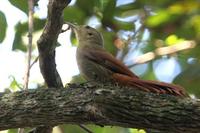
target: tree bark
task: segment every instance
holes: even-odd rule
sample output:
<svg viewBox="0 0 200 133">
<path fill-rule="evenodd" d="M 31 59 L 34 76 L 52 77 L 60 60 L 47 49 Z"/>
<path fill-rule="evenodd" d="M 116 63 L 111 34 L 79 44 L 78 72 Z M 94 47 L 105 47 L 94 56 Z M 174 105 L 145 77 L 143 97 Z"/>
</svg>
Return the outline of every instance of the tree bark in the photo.
<svg viewBox="0 0 200 133">
<path fill-rule="evenodd" d="M 2 93 L 0 97 L 0 130 L 15 128 L 34 127 L 43 125 L 54 126 L 61 124 L 95 124 L 136 128 L 140 128 L 150 130 L 155 130 L 168 133 L 198 133 L 200 130 L 200 100 L 196 99 L 184 98 L 163 94 L 157 94 L 139 91 L 135 88 L 122 87 L 113 85 L 106 85 L 89 83 L 78 85 L 72 84 L 65 88 L 38 89 L 11 93 Z"/>
<path fill-rule="evenodd" d="M 57 45 L 57 39 L 59 34 L 60 34 L 63 23 L 63 21 L 62 14 L 63 10 L 71 0 L 49 0 L 48 9 L 48 16 L 46 24 L 42 34 L 37 42 L 38 49 L 39 53 L 39 57 L 40 69 L 46 83 L 48 87 L 63 87 L 61 79 L 58 73 L 56 68 L 55 57 L 55 49 Z"/>
<path fill-rule="evenodd" d="M 70 0 L 49 0 L 48 7 L 48 14 L 47 21 L 42 34 L 37 42 L 39 54 L 39 57 L 40 69 L 46 84 L 47 84 L 48 87 L 63 87 L 63 85 L 60 76 L 57 71 L 56 67 L 55 58 L 55 50 L 57 43 L 57 39 L 62 27 L 63 23 L 63 16 L 62 18 L 64 8 L 72 1 Z M 41 127 L 35 129 L 34 133 L 51 133 L 52 129 L 53 128 L 48 125 L 47 126 Z"/>
</svg>

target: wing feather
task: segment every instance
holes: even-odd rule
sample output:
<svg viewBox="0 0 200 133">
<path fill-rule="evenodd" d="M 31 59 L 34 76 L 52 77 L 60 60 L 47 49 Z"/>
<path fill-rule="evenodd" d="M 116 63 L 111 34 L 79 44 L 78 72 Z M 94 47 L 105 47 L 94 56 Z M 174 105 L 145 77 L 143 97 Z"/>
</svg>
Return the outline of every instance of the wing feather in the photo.
<svg viewBox="0 0 200 133">
<path fill-rule="evenodd" d="M 88 49 L 84 49 L 88 52 L 84 52 L 86 57 L 88 58 L 96 63 L 97 63 L 106 68 L 116 73 L 124 74 L 125 75 L 135 78 L 140 78 L 134 74 L 134 73 L 130 71 L 128 67 L 123 64 L 122 62 L 117 59 L 111 54 L 101 49 L 94 50 Z"/>
<path fill-rule="evenodd" d="M 84 51 L 84 56 L 92 61 L 93 61 L 106 68 L 113 72 L 113 78 L 120 84 L 128 86 L 132 86 L 144 91 L 162 94 L 169 94 L 179 96 L 188 96 L 188 95 L 184 90 L 183 88 L 177 85 L 170 84 L 157 81 L 150 81 L 139 79 L 139 77 L 129 70 L 127 66 L 125 66 L 122 62 L 117 59 L 111 54 L 107 52 L 102 49 L 98 49 L 92 50 L 88 48 L 87 48 L 85 53 Z"/>
</svg>

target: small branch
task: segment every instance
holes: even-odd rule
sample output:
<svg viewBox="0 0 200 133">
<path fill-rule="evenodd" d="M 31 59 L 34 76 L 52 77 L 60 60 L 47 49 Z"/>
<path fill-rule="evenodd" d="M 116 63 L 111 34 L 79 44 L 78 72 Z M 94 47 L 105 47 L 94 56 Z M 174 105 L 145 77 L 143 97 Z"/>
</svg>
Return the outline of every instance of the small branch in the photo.
<svg viewBox="0 0 200 133">
<path fill-rule="evenodd" d="M 34 61 L 30 64 L 30 70 L 32 68 L 34 64 L 38 61 L 39 57 L 40 56 L 36 57 Z"/>
<path fill-rule="evenodd" d="M 135 128 L 152 130 L 156 130 L 169 133 L 196 133 L 200 131 L 200 100 L 187 98 L 182 98 L 164 94 L 157 94 L 139 91 L 137 88 L 132 88 L 109 85 L 96 84 L 86 83 L 87 84 L 75 85 L 77 84 L 69 85 L 66 89 L 58 88 L 42 89 L 30 90 L 6 94 L 7 93 L 0 94 L 0 108 L 4 108 L 0 112 L 0 130 L 3 130 L 11 128 L 33 127 L 37 126 L 46 125 L 55 126 L 61 124 L 92 124 L 116 126 Z"/>
<path fill-rule="evenodd" d="M 29 13 L 28 18 L 28 31 L 29 29 L 28 36 L 28 55 L 26 68 L 25 72 L 24 81 L 24 90 L 27 90 L 28 88 L 30 73 L 31 58 L 32 56 L 32 40 L 33 26 L 33 22 L 34 6 L 34 0 L 28 0 Z M 18 133 L 24 133 L 24 128 L 19 128 L 18 131 Z"/>
<path fill-rule="evenodd" d="M 26 71 L 24 79 L 24 89 L 28 89 L 28 87 L 30 72 L 31 59 L 32 49 L 32 40 L 33 26 L 33 22 L 34 6 L 34 1 L 32 0 L 28 0 L 29 13 L 28 20 L 28 30 L 29 28 L 28 37 L 28 57 L 27 62 Z"/>
<path fill-rule="evenodd" d="M 63 13 L 63 9 L 69 4 L 70 0 L 49 0 L 48 9 L 48 15 L 47 22 L 44 29 L 42 34 L 40 37 L 40 38 L 37 43 L 38 46 L 39 56 L 40 69 L 44 79 L 48 87 L 63 87 L 62 81 L 56 69 L 55 56 L 55 51 L 58 35 L 60 34 L 63 23 L 63 19 L 62 15 Z"/>
<path fill-rule="evenodd" d="M 79 128 L 80 127 L 88 133 L 94 133 L 92 131 L 85 126 L 81 124 L 79 124 Z"/>
<path fill-rule="evenodd" d="M 134 63 L 128 66 L 130 68 L 138 64 L 141 64 L 146 63 L 154 59 L 159 56 L 168 55 L 176 53 L 181 51 L 190 49 L 195 48 L 196 44 L 194 41 L 185 41 L 178 43 L 171 46 L 161 47 L 154 50 L 156 51 L 149 52 L 137 57 L 134 61 Z"/>
<path fill-rule="evenodd" d="M 39 53 L 39 58 L 40 70 L 45 81 L 48 87 L 63 87 L 62 81 L 58 72 L 56 68 L 55 55 L 55 50 L 57 42 L 57 39 L 62 27 L 63 23 L 63 11 L 66 6 L 72 1 L 70 0 L 49 0 L 48 7 L 48 14 L 47 21 L 42 34 L 37 42 L 38 49 Z M 34 133 L 51 133 L 52 127 L 51 127 L 48 125 L 38 128 L 35 129 Z"/>
</svg>

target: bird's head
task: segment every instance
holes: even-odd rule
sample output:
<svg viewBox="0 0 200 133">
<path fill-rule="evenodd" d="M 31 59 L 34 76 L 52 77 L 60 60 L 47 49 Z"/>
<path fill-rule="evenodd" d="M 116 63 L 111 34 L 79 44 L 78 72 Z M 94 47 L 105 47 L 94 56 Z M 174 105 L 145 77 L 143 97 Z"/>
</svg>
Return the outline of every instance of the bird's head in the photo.
<svg viewBox="0 0 200 133">
<path fill-rule="evenodd" d="M 87 25 L 80 25 L 80 26 L 70 23 L 67 22 L 67 23 L 75 34 L 80 46 L 83 45 L 88 45 L 92 46 L 93 45 L 97 45 L 101 47 L 103 47 L 103 38 L 101 34 L 102 33 L 99 33 L 96 29 L 91 27 Z"/>
</svg>

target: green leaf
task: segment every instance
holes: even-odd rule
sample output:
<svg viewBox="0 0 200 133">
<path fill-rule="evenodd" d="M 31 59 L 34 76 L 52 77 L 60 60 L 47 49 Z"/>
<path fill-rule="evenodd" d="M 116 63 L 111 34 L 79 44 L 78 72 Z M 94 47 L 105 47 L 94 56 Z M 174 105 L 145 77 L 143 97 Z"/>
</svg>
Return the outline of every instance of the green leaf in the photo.
<svg viewBox="0 0 200 133">
<path fill-rule="evenodd" d="M 62 131 L 66 131 L 70 133 L 83 133 L 83 128 L 82 130 L 79 126 L 75 125 L 68 124 L 66 125 L 60 125 L 60 127 L 64 130 Z"/>
<path fill-rule="evenodd" d="M 154 71 L 153 66 L 153 62 L 149 62 L 148 64 L 148 68 L 144 74 L 143 74 L 141 78 L 145 80 L 156 80 L 157 79 L 155 74 Z"/>
<path fill-rule="evenodd" d="M 6 34 L 7 24 L 6 18 L 3 12 L 0 11 L 0 44 L 4 39 Z"/>
<path fill-rule="evenodd" d="M 112 126 L 104 126 L 103 128 L 99 126 L 93 125 L 88 125 L 86 126 L 90 128 L 88 129 L 90 129 L 96 133 L 129 133 L 129 129 L 127 128 L 120 127 L 114 126 L 110 127 Z"/>
<path fill-rule="evenodd" d="M 11 79 L 10 87 L 8 87 L 14 91 L 21 90 L 23 88 L 22 84 L 18 83 L 14 76 L 10 76 L 9 78 Z"/>
<path fill-rule="evenodd" d="M 103 12 L 103 16 L 102 23 L 107 24 L 109 24 L 113 19 L 116 7 L 116 0 L 110 0 L 105 7 Z"/>
<path fill-rule="evenodd" d="M 106 50 L 107 50 L 114 55 L 116 54 L 117 50 L 117 49 L 114 44 L 114 41 L 116 34 L 115 32 L 108 32 L 104 30 L 102 32 L 101 30 L 104 40 L 104 46 Z"/>
<path fill-rule="evenodd" d="M 94 11 L 95 4 L 96 0 L 77 0 L 76 3 L 77 6 L 82 12 L 86 13 L 86 16 L 90 16 L 93 15 Z M 75 14 L 74 16 L 76 16 Z"/>
<path fill-rule="evenodd" d="M 200 98 L 200 81 L 199 83 L 200 79 L 200 65 L 199 63 L 195 63 L 197 64 L 194 64 L 190 66 L 181 73 L 175 78 L 174 83 L 178 84 L 184 87 L 188 93 L 193 94 L 199 98 Z"/>
<path fill-rule="evenodd" d="M 16 50 L 17 49 L 22 51 L 26 51 L 26 47 L 23 41 L 22 40 L 22 36 L 28 33 L 28 22 L 22 23 L 19 22 L 15 27 L 16 32 L 15 35 L 13 43 L 12 50 Z M 45 21 L 45 19 L 43 19 L 35 18 L 34 21 L 34 31 L 36 31 L 40 30 L 44 27 Z"/>
<path fill-rule="evenodd" d="M 145 130 L 141 129 L 130 129 L 130 133 L 146 133 Z"/>
<path fill-rule="evenodd" d="M 23 36 L 22 32 L 18 31 L 16 31 L 15 36 L 12 47 L 12 50 L 16 50 L 17 49 L 22 51 L 26 51 L 27 50 L 25 45 L 22 40 L 22 34 Z"/>
<path fill-rule="evenodd" d="M 34 31 L 42 30 L 45 24 L 46 20 L 47 19 L 44 19 L 34 18 Z"/>
<path fill-rule="evenodd" d="M 176 43 L 178 39 L 178 37 L 177 36 L 173 34 L 173 35 L 168 36 L 165 41 L 167 45 L 172 45 Z"/>
<path fill-rule="evenodd" d="M 86 18 L 86 16 L 85 12 L 84 12 L 79 8 L 75 6 L 70 6 L 64 9 L 64 21 L 68 21 L 73 23 L 82 24 L 83 24 Z"/>
<path fill-rule="evenodd" d="M 18 133 L 18 129 L 10 129 L 5 133 Z M 25 128 L 25 131 L 24 132 L 26 133 L 31 132 L 29 131 L 33 129 L 29 128 Z"/>
<path fill-rule="evenodd" d="M 78 42 L 77 38 L 76 38 L 74 33 L 73 32 L 70 36 L 70 39 L 73 46 L 78 46 Z"/>
<path fill-rule="evenodd" d="M 26 0 L 9 0 L 11 4 L 15 6 L 17 8 L 24 12 L 26 14 L 28 14 L 28 1 Z"/>
<path fill-rule="evenodd" d="M 18 131 L 18 129 L 9 129 L 7 133 L 17 133 Z"/>
<path fill-rule="evenodd" d="M 158 11 L 157 14 L 149 17 L 148 18 L 146 21 L 147 26 L 151 27 L 155 27 L 160 25 L 164 23 L 169 21 L 170 20 L 170 16 L 171 16 L 169 12 L 164 10 L 160 10 L 162 11 Z"/>
<path fill-rule="evenodd" d="M 182 38 L 178 38 L 177 35 L 173 34 L 169 36 L 165 39 L 165 43 L 170 46 L 171 45 L 173 45 L 181 42 L 185 40 Z"/>
<path fill-rule="evenodd" d="M 74 76 L 73 76 L 71 81 L 69 82 L 72 83 L 83 83 L 87 81 L 83 78 L 83 76 L 79 74 Z"/>
<path fill-rule="evenodd" d="M 134 23 L 130 22 L 125 22 L 117 20 L 114 20 L 113 23 L 118 30 L 129 30 L 134 31 L 135 27 Z"/>
<path fill-rule="evenodd" d="M 22 42 L 22 37 L 27 31 L 28 33 L 28 23 L 27 22 L 23 23 L 19 22 L 15 27 L 16 32 L 15 33 L 14 42 L 13 40 L 12 50 L 16 50 L 17 49 L 22 51 L 26 51 L 26 47 L 23 41 Z"/>
<path fill-rule="evenodd" d="M 124 17 L 122 18 L 126 17 L 129 17 L 134 15 L 138 15 L 138 14 L 140 10 L 138 9 L 142 7 L 138 5 L 137 6 L 134 2 L 132 3 L 131 3 L 123 5 L 116 7 L 116 10 L 115 15 L 119 17 Z"/>
<path fill-rule="evenodd" d="M 189 20 L 191 25 L 196 32 L 197 35 L 196 35 L 199 39 L 200 35 L 200 15 L 195 15 Z"/>
</svg>

